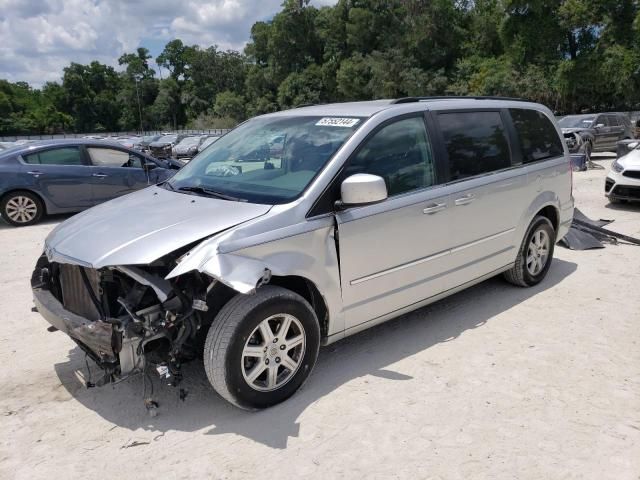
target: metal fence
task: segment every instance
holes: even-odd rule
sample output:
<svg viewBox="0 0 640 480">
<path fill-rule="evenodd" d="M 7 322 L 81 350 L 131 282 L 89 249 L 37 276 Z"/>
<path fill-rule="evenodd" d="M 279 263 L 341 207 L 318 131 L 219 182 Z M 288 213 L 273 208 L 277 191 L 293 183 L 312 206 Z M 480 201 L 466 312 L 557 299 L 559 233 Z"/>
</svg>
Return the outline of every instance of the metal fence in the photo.
<svg viewBox="0 0 640 480">
<path fill-rule="evenodd" d="M 44 140 L 59 139 L 95 137 L 108 138 L 138 136 L 149 136 L 165 134 L 209 135 L 216 135 L 220 136 L 226 134 L 231 129 L 205 129 L 201 130 L 195 129 L 183 129 L 179 130 L 158 130 L 141 132 L 137 131 L 113 132 L 77 133 L 41 135 L 28 135 L 0 136 L 0 141 L 7 142 L 12 142 L 20 140 Z"/>
</svg>

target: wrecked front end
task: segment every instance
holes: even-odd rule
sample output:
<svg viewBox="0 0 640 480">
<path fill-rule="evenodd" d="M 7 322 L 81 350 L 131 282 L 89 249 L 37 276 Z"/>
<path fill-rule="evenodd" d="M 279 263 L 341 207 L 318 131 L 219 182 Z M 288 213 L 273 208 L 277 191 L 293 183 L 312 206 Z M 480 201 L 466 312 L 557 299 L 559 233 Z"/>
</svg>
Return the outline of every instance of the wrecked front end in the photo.
<svg viewBox="0 0 640 480">
<path fill-rule="evenodd" d="M 585 153 L 586 143 L 580 133 L 576 131 L 564 131 L 563 135 L 569 151 L 572 154 Z"/>
<path fill-rule="evenodd" d="M 201 355 L 207 327 L 211 322 L 207 297 L 216 285 L 216 281 L 195 271 L 170 280 L 164 278 L 176 264 L 177 252 L 145 266 L 119 266 L 96 269 L 74 264 L 50 261 L 45 254 L 39 258 L 31 280 L 36 309 L 54 328 L 67 334 L 105 373 L 93 383 L 89 378 L 86 386 L 99 386 L 153 370 L 174 386 L 181 379 L 180 370 L 182 364 Z M 220 284 L 216 287 L 216 298 L 221 301 L 232 291 Z"/>
</svg>

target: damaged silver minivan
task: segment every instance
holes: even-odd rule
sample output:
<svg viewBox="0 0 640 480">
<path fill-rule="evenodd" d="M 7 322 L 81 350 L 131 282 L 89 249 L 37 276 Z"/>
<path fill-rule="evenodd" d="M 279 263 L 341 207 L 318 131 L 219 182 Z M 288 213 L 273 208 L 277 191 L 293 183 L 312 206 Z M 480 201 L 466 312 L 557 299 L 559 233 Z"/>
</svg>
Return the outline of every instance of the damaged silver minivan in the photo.
<svg viewBox="0 0 640 480">
<path fill-rule="evenodd" d="M 566 234 L 574 215 L 569 154 L 551 112 L 542 105 L 509 99 L 430 97 L 311 106 L 261 116 L 245 122 L 198 155 L 169 181 L 105 203 L 67 220 L 51 232 L 31 279 L 36 308 L 53 327 L 68 334 L 104 372 L 99 385 L 153 370 L 176 384 L 184 362 L 203 357 L 207 375 L 216 392 L 237 406 L 250 409 L 267 407 L 287 399 L 305 382 L 315 364 L 319 347 L 420 307 L 500 273 L 518 286 L 532 286 L 543 280 L 551 264 L 555 243 Z"/>
</svg>

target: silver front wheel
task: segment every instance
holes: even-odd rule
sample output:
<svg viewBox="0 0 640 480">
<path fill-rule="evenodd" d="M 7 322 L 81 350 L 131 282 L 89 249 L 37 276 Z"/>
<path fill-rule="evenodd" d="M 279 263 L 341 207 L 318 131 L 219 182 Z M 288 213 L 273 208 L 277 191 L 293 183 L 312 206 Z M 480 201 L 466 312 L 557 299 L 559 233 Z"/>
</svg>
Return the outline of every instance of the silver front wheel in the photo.
<svg viewBox="0 0 640 480">
<path fill-rule="evenodd" d="M 285 385 L 295 374 L 298 370 L 305 352 L 306 340 L 305 330 L 302 324 L 295 316 L 288 314 L 279 314 L 270 316 L 261 322 L 254 330 L 247 341 L 242 352 L 241 366 L 244 379 L 252 389 L 263 392 L 272 391 Z"/>
<path fill-rule="evenodd" d="M 526 266 L 529 273 L 534 276 L 540 273 L 546 265 L 549 255 L 550 240 L 548 235 L 545 230 L 539 229 L 533 235 L 529 244 L 526 261 Z"/>
</svg>

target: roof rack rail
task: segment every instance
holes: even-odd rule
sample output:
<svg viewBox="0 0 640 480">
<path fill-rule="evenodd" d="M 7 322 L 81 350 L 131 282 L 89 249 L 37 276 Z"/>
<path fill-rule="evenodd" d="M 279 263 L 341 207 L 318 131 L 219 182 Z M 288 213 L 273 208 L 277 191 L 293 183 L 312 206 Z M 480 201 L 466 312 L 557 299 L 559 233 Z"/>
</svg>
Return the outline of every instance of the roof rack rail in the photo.
<svg viewBox="0 0 640 480">
<path fill-rule="evenodd" d="M 513 101 L 528 102 L 529 100 L 521 98 L 513 97 L 485 96 L 425 96 L 423 97 L 405 97 L 396 99 L 391 102 L 391 104 L 398 104 L 411 103 L 425 101 L 447 100 L 452 99 L 463 99 L 486 100 L 504 100 Z"/>
</svg>

